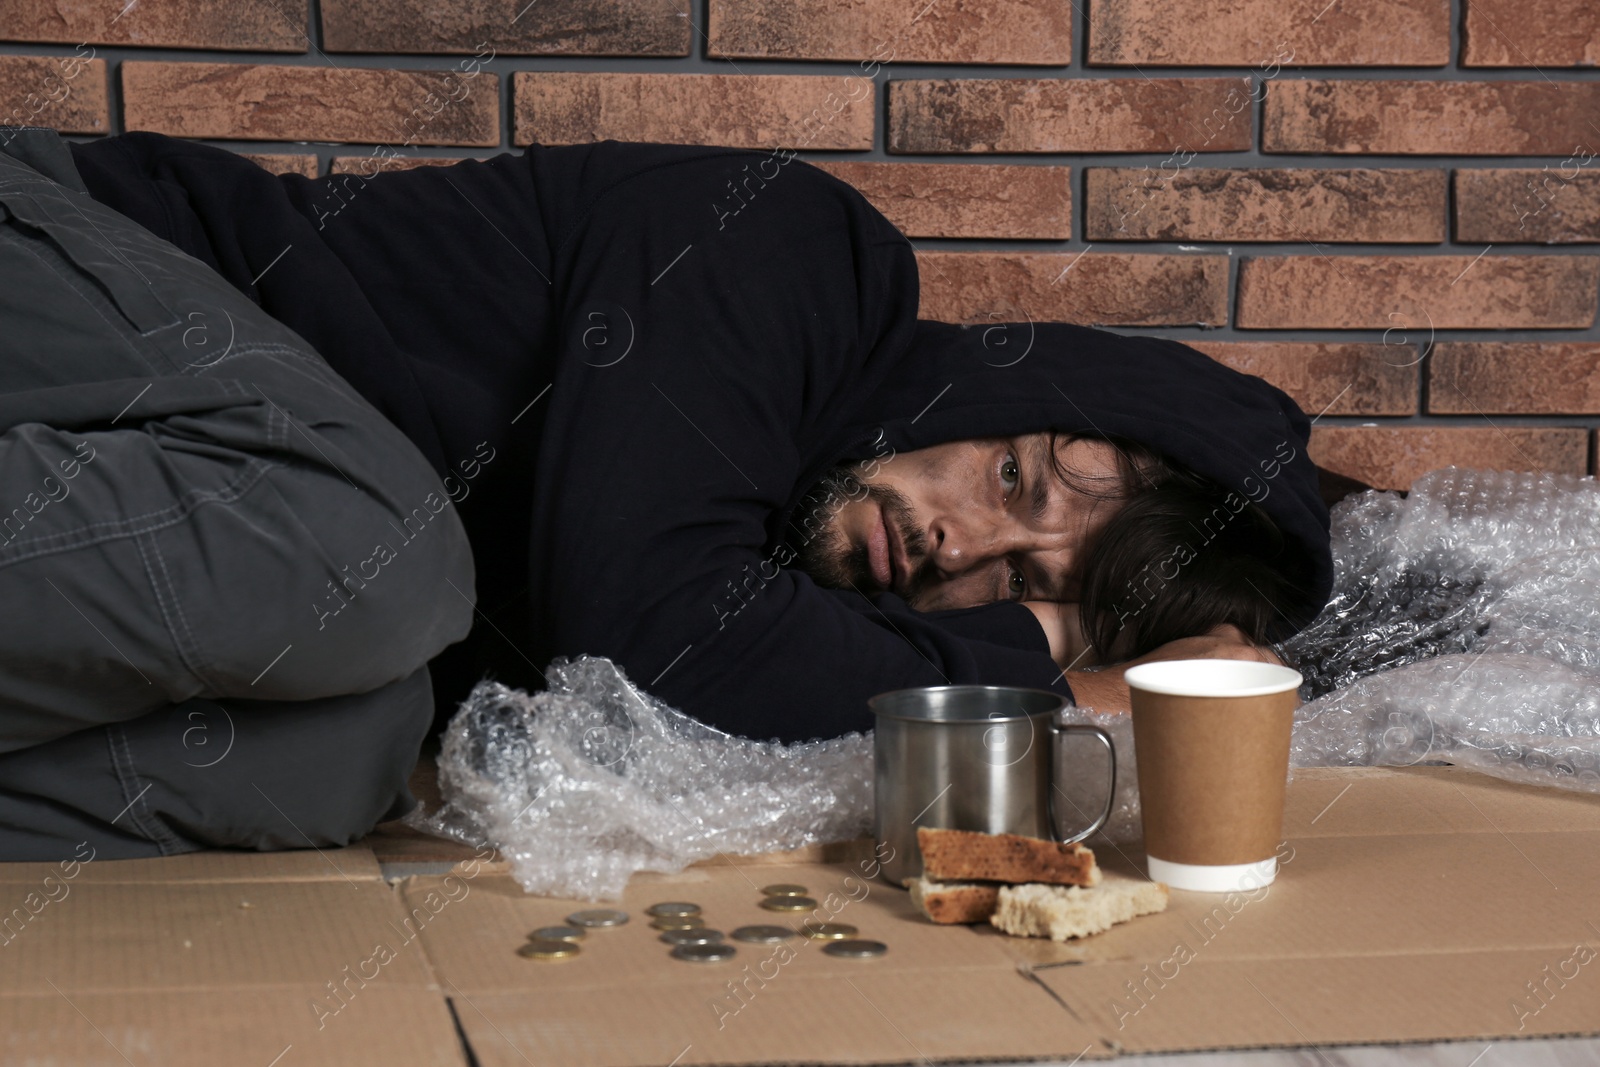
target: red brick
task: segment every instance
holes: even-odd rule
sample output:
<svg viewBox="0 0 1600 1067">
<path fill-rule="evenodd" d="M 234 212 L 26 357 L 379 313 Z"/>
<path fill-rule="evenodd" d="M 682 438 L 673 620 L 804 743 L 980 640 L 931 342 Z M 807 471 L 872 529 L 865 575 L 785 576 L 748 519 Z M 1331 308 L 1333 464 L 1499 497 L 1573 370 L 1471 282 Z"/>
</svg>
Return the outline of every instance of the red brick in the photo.
<svg viewBox="0 0 1600 1067">
<path fill-rule="evenodd" d="M 1181 148 L 1193 152 L 1247 150 L 1253 143 L 1252 83 L 1249 78 L 1114 78 L 1110 79 L 1006 79 L 896 80 L 889 83 L 889 151 L 894 152 L 1163 152 Z"/>
<path fill-rule="evenodd" d="M 1600 8 L 1591 0 L 1466 0 L 1462 64 L 1469 67 L 1590 67 L 1600 64 Z"/>
<path fill-rule="evenodd" d="M 1463 242 L 1480 243 L 1506 242 L 1572 243 L 1600 241 L 1600 169 L 1591 150 L 1539 169 L 1463 170 L 1455 171 L 1456 239 Z"/>
<path fill-rule="evenodd" d="M 39 56 L 0 56 L 0 124 L 46 126 L 68 133 L 108 133 L 111 128 L 108 105 L 106 62 L 99 59 L 86 60 L 75 54 L 61 57 Z"/>
<path fill-rule="evenodd" d="M 125 61 L 121 66 L 125 124 L 129 130 L 149 130 L 180 137 L 262 140 L 302 140 L 400 144 L 498 145 L 499 129 L 497 76 L 490 74 L 464 75 L 459 71 L 413 71 L 306 66 Z"/>
<path fill-rule="evenodd" d="M 1085 175 L 1086 235 L 1090 240 L 1152 240 L 1437 243 L 1446 239 L 1446 173 L 1441 170 L 1209 169 L 1089 168 Z"/>
<path fill-rule="evenodd" d="M 1242 328 L 1392 329 L 1410 334 L 1426 334 L 1430 329 L 1585 328 L 1593 324 L 1600 295 L 1600 256 L 1384 256 L 1308 255 L 1246 258 L 1240 265 L 1236 324 Z"/>
<path fill-rule="evenodd" d="M 872 147 L 876 93 L 874 83 L 863 77 L 795 75 L 739 75 L 518 72 L 514 80 L 515 144 L 573 144 L 609 139 L 762 148 L 865 150 Z"/>
<path fill-rule="evenodd" d="M 1071 235 L 1070 167 L 1060 166 L 846 162 L 822 162 L 817 165 L 854 186 L 909 237 L 1021 239 L 1068 239 Z"/>
<path fill-rule="evenodd" d="M 323 0 L 320 8 L 326 49 L 333 52 L 516 55 L 688 56 L 692 30 L 689 0 L 451 0 L 447 4 L 426 0 Z"/>
<path fill-rule="evenodd" d="M 708 55 L 715 57 L 866 61 L 886 64 L 891 62 L 968 63 L 1066 66 L 1072 61 L 1072 7 L 1057 0 L 917 0 L 710 0 Z"/>
<path fill-rule="evenodd" d="M 1408 489 L 1416 478 L 1429 471 L 1450 466 L 1494 470 L 1545 471 L 1581 475 L 1587 472 L 1588 432 L 1581 428 L 1507 427 L 1480 426 L 1460 427 L 1357 427 L 1318 425 L 1313 430 L 1308 452 L 1316 465 L 1364 481 L 1378 489 Z"/>
<path fill-rule="evenodd" d="M 922 252 L 917 255 L 921 282 L 921 317 L 953 322 L 1052 321 L 1135 326 L 1176 325 L 1216 325 L 1226 321 L 1227 256 L 1094 253 Z"/>
<path fill-rule="evenodd" d="M 1600 414 L 1600 342 L 1525 343 L 1511 342 L 1455 342 L 1436 345 L 1430 358 L 1430 412 L 1444 414 Z"/>
<path fill-rule="evenodd" d="M 314 155 L 304 154 L 254 153 L 244 152 L 239 154 L 274 174 L 294 173 L 313 178 L 319 176 L 319 159 Z"/>
<path fill-rule="evenodd" d="M 1578 143 L 1595 144 L 1596 132 L 1589 122 L 1600 112 L 1600 82 L 1498 81 L 1493 82 L 1321 80 L 1277 80 L 1268 89 L 1263 122 L 1263 152 L 1485 155 L 1568 155 Z"/>
<path fill-rule="evenodd" d="M 86 0 L 3 0 L 0 4 L 0 39 L 90 45 L 108 45 L 304 53 L 307 49 L 308 0 L 228 0 L 227 4 L 204 0 L 141 0 L 134 4 L 93 2 Z M 80 54 L 91 54 L 86 47 Z"/>
<path fill-rule="evenodd" d="M 456 157 L 410 156 L 383 156 L 366 155 L 362 156 L 337 156 L 333 158 L 330 174 L 357 174 L 369 177 L 381 171 L 408 170 L 424 167 L 453 165 L 464 160 Z"/>
<path fill-rule="evenodd" d="M 1089 11 L 1089 62 L 1094 65 L 1255 66 L 1270 77 L 1275 66 L 1443 66 L 1450 60 L 1450 0 L 1340 0 L 1308 19 L 1314 9 L 1275 0 L 1243 0 L 1222 5 L 1208 0 L 1095 0 Z"/>
<path fill-rule="evenodd" d="M 1197 340 L 1186 342 L 1235 370 L 1261 377 L 1290 395 L 1308 414 L 1394 416 L 1415 414 L 1419 406 L 1418 353 L 1414 346 L 1359 343 L 1238 342 Z"/>
</svg>

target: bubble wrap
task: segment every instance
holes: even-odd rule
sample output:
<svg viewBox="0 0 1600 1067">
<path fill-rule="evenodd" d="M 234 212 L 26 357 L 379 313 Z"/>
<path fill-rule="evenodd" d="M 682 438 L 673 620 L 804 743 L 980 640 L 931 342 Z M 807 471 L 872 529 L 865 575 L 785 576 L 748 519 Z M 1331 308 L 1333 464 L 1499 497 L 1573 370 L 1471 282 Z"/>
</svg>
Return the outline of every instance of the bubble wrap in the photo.
<svg viewBox="0 0 1600 1067">
<path fill-rule="evenodd" d="M 416 829 L 475 845 L 490 841 L 509 860 L 514 878 L 531 893 L 588 900 L 617 899 L 634 871 L 673 872 L 720 853 L 761 853 L 870 836 L 873 774 L 871 737 L 853 733 L 830 741 L 786 745 L 740 739 L 706 726 L 643 693 L 609 660 L 588 656 L 555 661 L 547 671 L 549 690 L 531 695 L 494 683 L 479 683 L 447 726 L 438 763 L 443 807 L 430 815 L 415 811 L 406 821 Z"/>
<path fill-rule="evenodd" d="M 1336 584 L 1329 604 L 1312 625 L 1281 646 L 1282 655 L 1305 676 L 1290 758 L 1294 765 L 1399 765 L 1443 761 L 1517 781 L 1600 792 L 1600 486 L 1593 478 L 1450 468 L 1422 476 L 1406 496 L 1374 491 L 1345 499 L 1332 510 Z"/>
<path fill-rule="evenodd" d="M 1406 496 L 1372 490 L 1337 503 L 1331 517 L 1335 581 L 1329 604 L 1309 627 L 1279 647 L 1280 654 L 1304 676 L 1291 746 L 1291 766 L 1455 764 L 1514 781 L 1600 792 L 1600 485 L 1593 478 L 1450 468 L 1420 477 Z M 1080 707 L 1065 713 L 1068 721 L 1091 723 L 1109 731 L 1117 750 L 1117 793 L 1107 826 L 1089 842 L 1131 842 L 1141 837 L 1135 749 L 1129 717 Z M 1067 754 L 1061 770 L 1083 826 L 1102 776 L 1089 758 Z"/>
<path fill-rule="evenodd" d="M 1305 678 L 1292 742 L 1291 765 L 1401 765 L 1445 761 L 1516 781 L 1600 792 L 1600 486 L 1591 478 L 1450 469 L 1424 475 L 1407 494 L 1373 491 L 1345 499 L 1332 510 L 1335 588 L 1323 613 L 1278 650 Z M 616 899 L 635 870 L 673 871 L 715 854 L 773 851 L 865 836 L 871 832 L 872 754 L 870 734 L 791 746 L 739 739 L 705 726 L 636 689 L 607 659 L 584 657 L 551 665 L 548 691 L 531 696 L 493 683 L 479 684 L 448 727 L 439 762 L 443 809 L 407 819 L 419 829 L 476 845 L 488 840 L 509 858 L 515 878 L 531 892 L 584 899 Z M 1110 821 L 1090 842 L 1119 844 L 1140 838 L 1136 759 L 1128 715 L 1075 707 L 1065 719 L 1107 729 L 1116 747 L 1118 784 Z M 1098 745 L 1068 743 L 1060 770 L 1066 825 L 1085 826 L 1104 798 L 1104 754 Z"/>
</svg>

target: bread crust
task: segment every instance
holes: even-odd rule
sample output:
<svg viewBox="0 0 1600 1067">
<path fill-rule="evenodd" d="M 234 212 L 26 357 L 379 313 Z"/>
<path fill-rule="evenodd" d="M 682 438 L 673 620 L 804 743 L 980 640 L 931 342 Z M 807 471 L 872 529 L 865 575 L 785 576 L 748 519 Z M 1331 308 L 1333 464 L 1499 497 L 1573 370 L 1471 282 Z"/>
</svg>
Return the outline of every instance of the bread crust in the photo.
<svg viewBox="0 0 1600 1067">
<path fill-rule="evenodd" d="M 1098 886 L 1101 876 L 1093 851 L 1081 844 L 1065 845 L 1052 841 L 1012 834 L 989 834 L 979 832 L 918 827 L 917 836 L 925 876 L 932 880 L 950 882 L 987 881 L 1088 886 Z"/>
<path fill-rule="evenodd" d="M 989 921 L 998 906 L 1000 887 L 996 885 L 950 884 L 935 882 L 925 878 L 908 880 L 912 901 L 930 921 L 941 924 L 971 924 Z"/>
</svg>

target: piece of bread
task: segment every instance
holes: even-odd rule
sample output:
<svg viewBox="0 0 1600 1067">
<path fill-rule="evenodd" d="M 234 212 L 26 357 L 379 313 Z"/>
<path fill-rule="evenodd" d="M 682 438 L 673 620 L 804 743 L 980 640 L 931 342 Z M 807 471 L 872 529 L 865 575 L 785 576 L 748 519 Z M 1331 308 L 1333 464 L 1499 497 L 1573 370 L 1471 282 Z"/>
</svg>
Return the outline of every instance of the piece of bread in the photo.
<svg viewBox="0 0 1600 1067">
<path fill-rule="evenodd" d="M 1098 885 L 1101 876 L 1092 851 L 1081 844 L 1065 845 L 1052 841 L 1012 834 L 990 834 L 978 832 L 918 827 L 917 838 L 925 876 L 931 880 L 951 882 L 989 881 L 1089 886 Z"/>
<path fill-rule="evenodd" d="M 988 921 L 997 907 L 1000 886 L 991 884 L 951 883 L 935 882 L 924 877 L 906 880 L 913 904 L 933 922 L 943 924 L 970 924 Z"/>
<path fill-rule="evenodd" d="M 998 906 L 989 920 L 996 928 L 1016 936 L 1048 937 L 1057 942 L 1096 934 L 1141 915 L 1165 911 L 1170 893 L 1165 884 L 1112 874 L 1107 876 L 1098 887 L 1089 888 L 1034 884 L 999 887 Z"/>
</svg>

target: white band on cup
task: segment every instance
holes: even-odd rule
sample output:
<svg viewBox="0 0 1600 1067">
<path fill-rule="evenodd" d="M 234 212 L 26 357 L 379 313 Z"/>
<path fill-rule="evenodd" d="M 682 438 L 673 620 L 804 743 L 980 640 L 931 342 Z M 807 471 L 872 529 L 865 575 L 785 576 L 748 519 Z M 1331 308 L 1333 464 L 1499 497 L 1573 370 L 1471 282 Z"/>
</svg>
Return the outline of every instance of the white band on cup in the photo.
<svg viewBox="0 0 1600 1067">
<path fill-rule="evenodd" d="M 1274 882 L 1277 861 L 1275 857 L 1252 863 L 1224 865 L 1205 865 L 1178 863 L 1147 856 L 1149 878 L 1167 884 L 1169 888 L 1205 892 L 1249 892 Z"/>
</svg>

